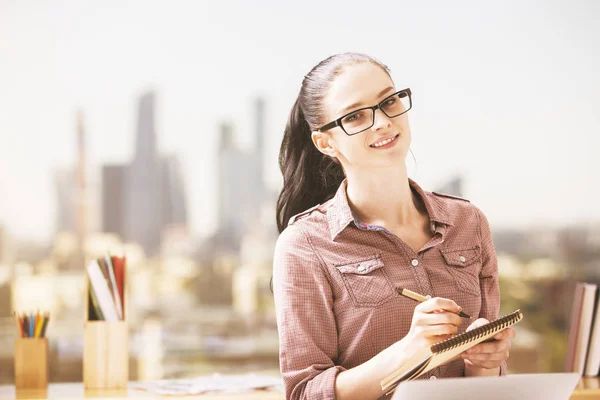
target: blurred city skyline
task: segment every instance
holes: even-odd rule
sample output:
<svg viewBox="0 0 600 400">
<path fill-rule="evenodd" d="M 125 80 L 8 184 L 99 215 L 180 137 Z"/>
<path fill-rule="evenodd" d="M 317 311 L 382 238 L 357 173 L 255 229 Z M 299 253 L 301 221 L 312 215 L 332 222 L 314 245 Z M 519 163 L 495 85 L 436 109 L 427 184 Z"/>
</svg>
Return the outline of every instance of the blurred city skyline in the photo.
<svg viewBox="0 0 600 400">
<path fill-rule="evenodd" d="M 87 131 L 88 175 L 97 197 L 91 203 L 100 206 L 101 165 L 128 163 L 133 157 L 138 98 L 150 89 L 156 92 L 156 134 L 160 153 L 179 155 L 187 191 L 188 221 L 193 234 L 205 236 L 215 231 L 218 222 L 217 171 L 221 123 L 231 123 L 242 148 L 253 148 L 252 102 L 258 97 L 265 99 L 265 180 L 272 189 L 280 184 L 277 155 L 283 128 L 304 74 L 321 59 L 341 51 L 362 51 L 390 65 L 397 87 L 412 87 L 416 102 L 410 116 L 417 167 L 409 156 L 409 173 L 428 190 L 459 174 L 465 179 L 464 195 L 484 210 L 493 227 L 518 227 L 598 224 L 600 211 L 596 204 L 600 163 L 593 150 L 600 148 L 600 98 L 600 52 L 599 3 L 591 1 L 484 4 L 468 1 L 462 7 L 442 2 L 424 4 L 384 2 L 378 7 L 356 8 L 365 3 L 345 2 L 343 6 L 309 2 L 300 7 L 275 3 L 177 3 L 115 2 L 46 4 L 0 1 L 0 181 L 4 194 L 0 204 L 0 222 L 17 238 L 48 240 L 55 232 L 57 202 L 53 179 L 55 171 L 76 165 L 76 111 L 82 110 Z"/>
</svg>

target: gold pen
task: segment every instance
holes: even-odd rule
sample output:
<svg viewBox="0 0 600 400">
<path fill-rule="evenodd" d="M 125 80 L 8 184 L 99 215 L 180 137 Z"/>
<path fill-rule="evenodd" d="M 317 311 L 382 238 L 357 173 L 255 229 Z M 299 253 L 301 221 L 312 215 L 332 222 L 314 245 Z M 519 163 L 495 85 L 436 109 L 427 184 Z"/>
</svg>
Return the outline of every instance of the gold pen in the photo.
<svg viewBox="0 0 600 400">
<path fill-rule="evenodd" d="M 425 301 L 431 298 L 431 296 L 425 296 L 404 288 L 399 287 L 395 289 L 399 294 L 403 296 L 414 300 L 420 303 Z M 471 318 L 468 314 L 464 313 L 461 309 L 457 314 L 462 317 L 467 318 Z"/>
</svg>

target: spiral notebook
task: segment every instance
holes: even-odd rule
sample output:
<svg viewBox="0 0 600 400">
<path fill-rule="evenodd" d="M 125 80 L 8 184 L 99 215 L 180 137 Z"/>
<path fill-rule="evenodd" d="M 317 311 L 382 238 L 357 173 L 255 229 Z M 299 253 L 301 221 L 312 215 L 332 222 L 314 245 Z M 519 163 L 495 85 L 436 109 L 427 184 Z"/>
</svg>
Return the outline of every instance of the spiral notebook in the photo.
<svg viewBox="0 0 600 400">
<path fill-rule="evenodd" d="M 522 320 L 523 316 L 519 309 L 512 313 L 467 332 L 455 336 L 424 349 L 419 352 L 401 367 L 385 378 L 381 383 L 382 390 L 387 390 L 387 393 L 393 392 L 397 385 L 404 381 L 412 380 L 433 369 L 452 360 L 466 350 L 478 344 L 491 338 L 499 332 L 508 327 L 517 323 Z"/>
</svg>

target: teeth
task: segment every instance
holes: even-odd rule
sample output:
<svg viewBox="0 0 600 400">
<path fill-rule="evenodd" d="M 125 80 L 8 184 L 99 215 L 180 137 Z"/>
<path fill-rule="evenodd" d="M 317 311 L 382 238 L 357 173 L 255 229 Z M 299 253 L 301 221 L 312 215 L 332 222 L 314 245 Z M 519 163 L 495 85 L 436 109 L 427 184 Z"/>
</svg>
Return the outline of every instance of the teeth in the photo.
<svg viewBox="0 0 600 400">
<path fill-rule="evenodd" d="M 376 143 L 371 146 L 376 147 L 380 147 L 389 143 L 395 139 L 396 137 L 397 136 L 393 136 L 392 138 Z"/>
</svg>

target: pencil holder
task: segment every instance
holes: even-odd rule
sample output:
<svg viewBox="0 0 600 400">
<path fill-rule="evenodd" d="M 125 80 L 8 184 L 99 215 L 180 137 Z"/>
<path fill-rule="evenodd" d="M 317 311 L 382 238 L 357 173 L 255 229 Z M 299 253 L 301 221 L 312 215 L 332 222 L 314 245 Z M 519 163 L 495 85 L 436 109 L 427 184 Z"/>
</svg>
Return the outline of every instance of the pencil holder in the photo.
<svg viewBox="0 0 600 400">
<path fill-rule="evenodd" d="M 129 376 L 128 363 L 128 326 L 126 321 L 111 322 L 101 321 L 86 321 L 84 328 L 83 380 L 86 389 L 117 389 L 126 388 Z"/>
<path fill-rule="evenodd" d="M 122 389 L 127 388 L 129 373 L 129 358 L 128 325 L 124 305 L 123 309 L 124 319 L 119 321 L 110 321 L 98 320 L 98 316 L 94 311 L 90 289 L 90 283 L 88 279 L 86 287 L 84 334 L 83 371 L 83 380 L 85 389 Z M 123 299 L 123 305 L 126 297 L 124 294 Z"/>
<path fill-rule="evenodd" d="M 48 384 L 48 345 L 47 338 L 17 338 L 15 345 L 15 357 L 14 361 L 15 377 L 15 387 L 18 389 L 46 389 Z"/>
</svg>

